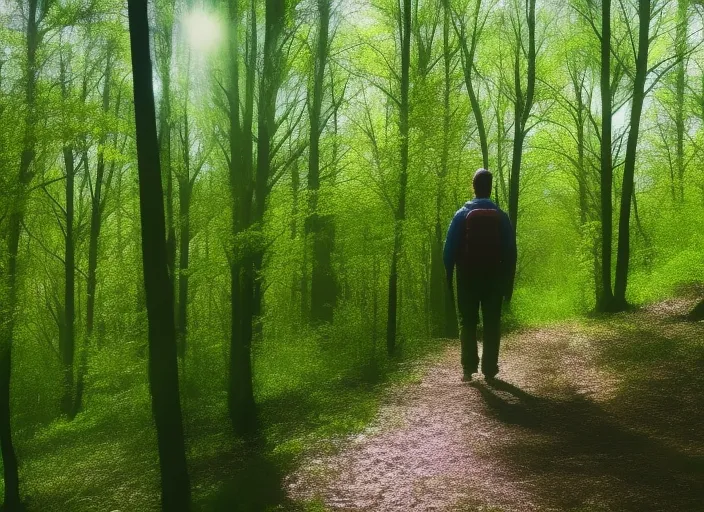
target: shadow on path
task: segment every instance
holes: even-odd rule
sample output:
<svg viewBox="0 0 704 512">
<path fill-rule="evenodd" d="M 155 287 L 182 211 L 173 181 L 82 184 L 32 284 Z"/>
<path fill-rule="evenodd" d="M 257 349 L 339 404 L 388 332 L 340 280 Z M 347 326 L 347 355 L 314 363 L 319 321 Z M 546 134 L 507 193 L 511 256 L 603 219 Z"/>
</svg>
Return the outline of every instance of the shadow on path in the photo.
<svg viewBox="0 0 704 512">
<path fill-rule="evenodd" d="M 487 383 L 479 381 L 471 384 L 481 395 L 491 414 L 500 421 L 533 431 L 528 435 L 516 435 L 510 432 L 493 447 L 493 454 L 511 467 L 516 478 L 531 482 L 532 492 L 547 506 L 565 510 L 586 506 L 588 510 L 704 510 L 704 456 L 700 454 L 687 454 L 667 446 L 663 442 L 632 430 L 619 423 L 596 403 L 576 392 L 570 398 L 557 400 L 531 394 L 508 382 L 497 379 Z"/>
</svg>

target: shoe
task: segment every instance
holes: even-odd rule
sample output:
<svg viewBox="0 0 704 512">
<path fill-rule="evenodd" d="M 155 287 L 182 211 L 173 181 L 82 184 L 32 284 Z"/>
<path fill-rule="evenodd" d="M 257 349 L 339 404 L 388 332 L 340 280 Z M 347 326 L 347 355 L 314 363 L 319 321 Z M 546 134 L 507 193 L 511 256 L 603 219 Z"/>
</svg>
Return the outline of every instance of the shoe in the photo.
<svg viewBox="0 0 704 512">
<path fill-rule="evenodd" d="M 465 382 L 471 382 L 473 378 L 473 373 L 477 372 L 475 370 L 475 372 L 467 370 L 464 370 L 463 373 L 462 381 Z"/>
<path fill-rule="evenodd" d="M 496 374 L 490 375 L 486 375 L 485 373 L 484 378 L 486 383 L 487 382 L 489 384 L 495 383 L 497 379 Z"/>
</svg>

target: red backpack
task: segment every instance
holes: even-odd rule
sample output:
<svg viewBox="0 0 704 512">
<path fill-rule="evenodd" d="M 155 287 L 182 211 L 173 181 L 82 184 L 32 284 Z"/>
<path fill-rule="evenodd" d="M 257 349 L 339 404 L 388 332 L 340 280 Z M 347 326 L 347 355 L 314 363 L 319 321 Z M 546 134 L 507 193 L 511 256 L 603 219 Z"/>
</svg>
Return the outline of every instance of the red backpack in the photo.
<svg viewBox="0 0 704 512">
<path fill-rule="evenodd" d="M 495 209 L 473 209 L 466 215 L 464 238 L 460 247 L 460 254 L 457 260 L 457 265 L 474 275 L 481 276 L 494 275 L 499 272 L 502 259 L 501 228 L 501 213 Z"/>
</svg>

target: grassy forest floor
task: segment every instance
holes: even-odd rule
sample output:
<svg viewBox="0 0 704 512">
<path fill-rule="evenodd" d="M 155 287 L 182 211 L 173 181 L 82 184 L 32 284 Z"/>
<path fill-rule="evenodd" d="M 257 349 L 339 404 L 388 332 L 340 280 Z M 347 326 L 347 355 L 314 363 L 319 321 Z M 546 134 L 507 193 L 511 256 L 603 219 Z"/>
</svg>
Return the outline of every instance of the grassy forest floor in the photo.
<svg viewBox="0 0 704 512">
<path fill-rule="evenodd" d="M 681 320 L 692 302 L 671 299 L 632 313 L 570 321 L 547 327 L 517 329 L 504 338 L 501 381 L 490 387 L 481 378 L 470 384 L 461 383 L 457 342 L 434 341 L 407 345 L 400 359 L 392 363 L 344 365 L 330 364 L 339 348 L 322 343 L 281 345 L 272 358 L 259 360 L 259 374 L 268 376 L 258 394 L 264 436 L 246 445 L 229 434 L 224 394 L 218 380 L 193 366 L 184 386 L 184 417 L 195 511 L 324 510 L 563 510 L 586 511 L 701 510 L 704 499 L 704 407 L 700 404 L 704 383 L 704 324 Z M 95 380 L 86 410 L 71 422 L 61 419 L 33 429 L 19 429 L 16 436 L 22 483 L 28 511 L 147 511 L 159 509 L 158 462 L 143 362 L 119 369 L 108 384 Z M 364 352 L 357 361 L 371 360 Z"/>
<path fill-rule="evenodd" d="M 383 405 L 370 427 L 350 439 L 336 453 L 311 455 L 286 481 L 290 495 L 321 510 L 406 511 L 412 510 L 495 511 L 565 510 L 570 511 L 700 511 L 704 509 L 704 405 L 704 323 L 688 323 L 681 318 L 692 303 L 672 299 L 631 313 L 587 319 L 541 328 L 518 330 L 507 336 L 503 346 L 500 380 L 489 386 L 481 377 L 470 384 L 460 382 L 459 347 L 450 345 L 439 360 L 427 361 L 423 377 L 410 384 L 390 387 L 384 394 Z"/>
</svg>

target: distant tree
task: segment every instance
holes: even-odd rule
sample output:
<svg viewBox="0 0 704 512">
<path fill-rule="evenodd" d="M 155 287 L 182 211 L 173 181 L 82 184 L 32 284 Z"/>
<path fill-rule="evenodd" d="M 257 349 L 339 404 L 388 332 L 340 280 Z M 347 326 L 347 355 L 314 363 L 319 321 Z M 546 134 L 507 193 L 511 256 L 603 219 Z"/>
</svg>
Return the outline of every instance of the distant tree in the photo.
<svg viewBox="0 0 704 512">
<path fill-rule="evenodd" d="M 273 188 L 288 171 L 295 160 L 299 158 L 308 145 L 308 139 L 302 141 L 285 157 L 281 155 L 281 150 L 294 134 L 305 110 L 294 97 L 282 104 L 283 108 L 281 113 L 277 112 L 277 99 L 280 92 L 289 92 L 284 83 L 291 65 L 292 56 L 298 53 L 295 28 L 289 24 L 296 3 L 289 0 L 267 0 L 266 4 L 265 27 L 262 68 L 259 84 L 257 118 L 257 157 L 254 184 L 254 205 L 252 222 L 258 233 L 262 235 L 269 198 Z M 262 334 L 263 293 L 264 285 L 264 264 L 268 244 L 260 243 L 255 248 L 252 258 L 254 269 L 254 285 L 253 314 L 255 319 L 254 332 L 259 339 Z M 281 124 L 289 117 L 295 119 L 295 123 L 290 123 L 286 131 L 280 133 Z M 260 241 L 264 243 L 264 237 L 260 236 Z"/>
<path fill-rule="evenodd" d="M 144 280 L 149 328 L 149 376 L 153 413 L 156 426 L 161 475 L 162 510 L 169 512 L 184 512 L 190 510 L 190 486 L 186 463 L 179 390 L 177 353 L 174 318 L 173 291 L 168 272 L 164 208 L 152 78 L 147 7 L 147 0 L 128 0 L 128 11 L 132 61 L 139 185 Z"/>
<path fill-rule="evenodd" d="M 94 177 L 88 176 L 90 201 L 90 210 L 88 252 L 88 264 L 86 280 L 86 340 L 82 349 L 78 368 L 73 416 L 82 409 L 87 361 L 88 347 L 94 343 L 94 329 L 95 309 L 97 285 L 98 255 L 100 236 L 104 221 L 104 213 L 108 196 L 116 169 L 114 158 L 106 168 L 106 152 L 108 144 L 108 129 L 103 127 L 98 141 L 97 160 Z M 111 111 L 111 95 L 114 63 L 116 50 L 114 41 L 110 40 L 106 43 L 104 75 L 101 102 L 101 109 L 104 116 L 108 116 Z M 119 93 L 114 105 L 115 113 L 119 113 L 121 100 Z M 118 136 L 115 129 L 111 146 L 116 148 Z M 90 174 L 89 169 L 85 171 Z"/>
<path fill-rule="evenodd" d="M 193 236 L 191 226 L 191 212 L 193 192 L 196 182 L 206 162 L 209 152 L 204 142 L 193 137 L 192 130 L 193 123 L 189 115 L 189 105 L 190 71 L 188 66 L 186 72 L 183 106 L 177 126 L 181 152 L 181 166 L 175 172 L 178 183 L 179 213 L 179 237 L 178 294 L 177 313 L 176 317 L 179 357 L 184 359 L 187 346 L 189 285 L 190 245 Z M 190 51 L 187 61 L 190 65 Z"/>
<path fill-rule="evenodd" d="M 161 92 L 159 108 L 158 133 L 160 152 L 160 158 L 165 186 L 166 226 L 167 234 L 167 251 L 170 281 L 175 290 L 176 246 L 174 212 L 174 194 L 172 160 L 172 132 L 173 128 L 172 111 L 172 82 L 171 78 L 173 53 L 173 32 L 175 12 L 175 0 L 160 0 L 156 5 L 156 24 L 154 30 L 155 55 L 157 64 L 156 68 L 161 82 Z"/>
<path fill-rule="evenodd" d="M 63 391 L 61 402 L 61 412 L 68 416 L 72 415 L 74 408 L 73 398 L 74 384 L 75 323 L 75 250 L 76 242 L 74 233 L 75 223 L 75 203 L 74 199 L 76 170 L 74 143 L 75 135 L 68 128 L 63 138 L 63 153 L 65 180 L 65 225 L 63 229 L 65 253 L 64 264 L 64 272 L 65 280 L 63 309 L 59 324 L 60 328 L 59 351 L 64 374 Z M 60 73 L 62 96 L 64 103 L 68 104 L 71 100 L 66 68 L 69 64 L 66 58 L 62 53 L 60 63 Z M 72 123 L 64 123 L 70 126 Z"/>
</svg>

